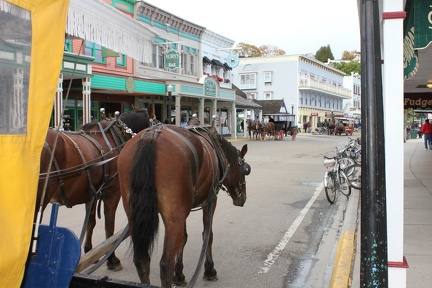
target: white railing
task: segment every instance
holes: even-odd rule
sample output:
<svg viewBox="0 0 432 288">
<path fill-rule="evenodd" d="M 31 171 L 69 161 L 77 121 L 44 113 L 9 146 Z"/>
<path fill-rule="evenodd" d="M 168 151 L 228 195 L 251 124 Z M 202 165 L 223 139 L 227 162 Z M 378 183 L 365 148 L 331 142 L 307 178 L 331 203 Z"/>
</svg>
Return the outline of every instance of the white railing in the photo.
<svg viewBox="0 0 432 288">
<path fill-rule="evenodd" d="M 302 88 L 315 89 L 327 92 L 346 98 L 351 98 L 352 92 L 351 90 L 343 87 L 336 87 L 335 85 L 327 83 L 320 82 L 313 79 L 307 78 L 300 78 L 299 81 L 299 88 Z"/>
</svg>

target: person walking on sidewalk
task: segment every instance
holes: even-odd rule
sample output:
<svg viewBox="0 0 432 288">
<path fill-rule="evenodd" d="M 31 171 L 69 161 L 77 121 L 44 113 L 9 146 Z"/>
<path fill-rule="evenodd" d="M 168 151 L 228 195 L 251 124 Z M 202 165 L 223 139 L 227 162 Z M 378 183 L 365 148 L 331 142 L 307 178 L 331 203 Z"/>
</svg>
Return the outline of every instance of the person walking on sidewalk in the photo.
<svg viewBox="0 0 432 288">
<path fill-rule="evenodd" d="M 429 123 L 429 119 L 426 119 L 425 122 L 422 127 L 421 130 L 424 136 L 424 141 L 425 149 L 429 149 L 428 148 L 432 150 L 432 124 Z"/>
</svg>

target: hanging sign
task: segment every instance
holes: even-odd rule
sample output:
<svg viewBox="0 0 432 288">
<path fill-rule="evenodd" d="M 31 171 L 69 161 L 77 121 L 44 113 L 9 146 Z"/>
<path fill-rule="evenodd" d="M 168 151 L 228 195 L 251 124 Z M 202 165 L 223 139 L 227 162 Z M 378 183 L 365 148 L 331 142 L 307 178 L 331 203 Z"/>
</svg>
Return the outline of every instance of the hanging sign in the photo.
<svg viewBox="0 0 432 288">
<path fill-rule="evenodd" d="M 165 54 L 164 65 L 164 67 L 169 69 L 171 70 L 176 69 L 180 67 L 180 54 L 177 50 L 173 49 L 169 49 Z"/>
<path fill-rule="evenodd" d="M 233 68 L 237 67 L 239 64 L 239 59 L 238 55 L 234 54 L 230 54 L 227 58 L 226 64 L 230 67 Z"/>
</svg>

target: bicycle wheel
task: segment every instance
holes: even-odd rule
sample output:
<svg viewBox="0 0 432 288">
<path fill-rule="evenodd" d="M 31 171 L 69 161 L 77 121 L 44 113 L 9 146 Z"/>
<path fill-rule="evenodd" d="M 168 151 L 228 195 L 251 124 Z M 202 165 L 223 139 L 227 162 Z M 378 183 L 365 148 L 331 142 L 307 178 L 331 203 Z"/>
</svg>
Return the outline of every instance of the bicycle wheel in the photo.
<svg viewBox="0 0 432 288">
<path fill-rule="evenodd" d="M 334 175 L 336 174 L 332 173 L 326 173 L 324 181 L 325 191 L 326 197 L 330 204 L 332 204 L 335 202 L 336 196 L 336 191 Z"/>
<path fill-rule="evenodd" d="M 355 152 L 355 156 L 354 160 L 357 164 L 361 164 L 361 149 Z"/>
<path fill-rule="evenodd" d="M 350 182 L 354 182 L 358 181 L 358 178 L 361 174 L 361 165 L 356 163 L 355 163 L 345 168 L 344 172 Z M 349 175 L 347 175 L 347 172 L 349 172 Z"/>
<path fill-rule="evenodd" d="M 351 187 L 348 178 L 342 170 L 340 170 L 338 179 L 337 184 L 336 186 L 338 191 L 342 193 L 342 194 L 346 196 L 350 196 L 351 192 Z"/>
<path fill-rule="evenodd" d="M 355 161 L 352 159 L 348 157 L 344 157 L 339 159 L 339 163 L 340 167 L 347 177 L 350 177 L 354 171 L 354 167 Z"/>
</svg>

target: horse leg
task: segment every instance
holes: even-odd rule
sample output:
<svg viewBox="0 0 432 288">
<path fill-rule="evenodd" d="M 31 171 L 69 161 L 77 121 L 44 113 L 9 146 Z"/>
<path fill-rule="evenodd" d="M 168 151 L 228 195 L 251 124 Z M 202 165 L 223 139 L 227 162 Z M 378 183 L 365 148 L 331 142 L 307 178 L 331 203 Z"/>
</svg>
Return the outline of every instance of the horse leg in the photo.
<svg viewBox="0 0 432 288">
<path fill-rule="evenodd" d="M 85 253 L 89 252 L 92 248 L 92 237 L 94 228 L 96 224 L 95 213 L 95 208 L 96 206 L 94 202 L 91 208 L 90 206 L 89 208 L 90 202 L 86 202 L 88 203 L 85 203 L 86 211 L 89 211 L 90 215 L 89 214 L 89 219 L 87 224 L 85 237 L 84 242 L 84 251 Z"/>
<path fill-rule="evenodd" d="M 188 237 L 186 226 L 185 225 L 184 234 L 184 239 L 183 244 L 176 258 L 175 273 L 173 277 L 173 283 L 179 286 L 186 286 L 187 282 L 186 280 L 185 282 L 185 276 L 183 273 L 183 267 L 184 269 L 183 260 L 183 256 L 184 248 L 186 244 Z"/>
<path fill-rule="evenodd" d="M 148 253 L 145 253 L 145 255 L 143 259 L 138 259 L 134 253 L 133 261 L 135 265 L 138 275 L 140 279 L 141 283 L 148 284 L 150 285 L 150 280 L 149 276 L 150 272 L 150 265 L 151 259 Z"/>
<path fill-rule="evenodd" d="M 206 252 L 206 259 L 204 265 L 205 270 L 203 279 L 209 281 L 216 281 L 218 280 L 217 276 L 217 272 L 214 267 L 214 262 L 212 256 L 212 248 L 213 236 L 212 225 L 209 226 L 209 222 L 208 209 L 212 209 L 211 214 L 212 219 L 216 208 L 217 201 L 216 197 L 213 201 L 213 203 L 212 207 L 210 207 L 206 206 L 203 210 L 203 220 L 204 228 L 203 237 L 204 239 L 204 234 L 207 229 L 209 229 L 209 233 L 210 233 L 209 237 L 208 246 Z"/>
<path fill-rule="evenodd" d="M 184 242 L 184 230 L 186 226 L 186 217 L 185 219 L 172 222 L 165 221 L 163 216 L 165 226 L 164 247 L 162 256 L 159 264 L 160 268 L 161 287 L 168 288 L 172 288 L 172 279 L 174 274 L 176 261 L 175 259 L 177 255 L 181 249 Z M 180 221 L 183 223 L 178 223 Z"/>
<path fill-rule="evenodd" d="M 116 211 L 121 195 L 117 186 L 114 193 L 105 193 L 104 200 L 104 205 L 105 227 L 105 233 L 106 239 L 110 238 L 114 233 Z M 123 269 L 119 259 L 116 256 L 114 251 L 107 259 L 107 266 L 109 270 L 115 271 L 119 271 Z"/>
</svg>

